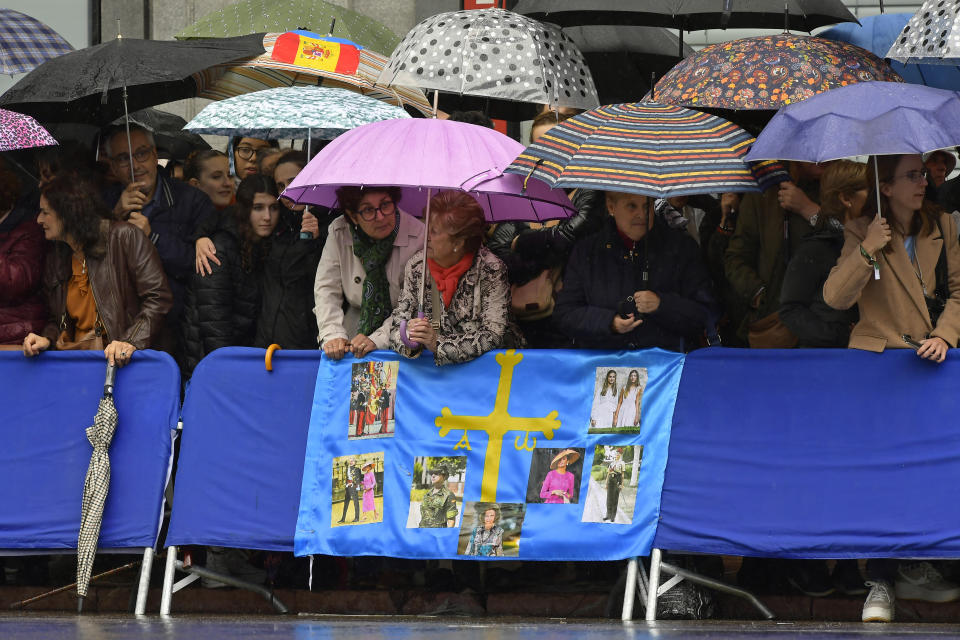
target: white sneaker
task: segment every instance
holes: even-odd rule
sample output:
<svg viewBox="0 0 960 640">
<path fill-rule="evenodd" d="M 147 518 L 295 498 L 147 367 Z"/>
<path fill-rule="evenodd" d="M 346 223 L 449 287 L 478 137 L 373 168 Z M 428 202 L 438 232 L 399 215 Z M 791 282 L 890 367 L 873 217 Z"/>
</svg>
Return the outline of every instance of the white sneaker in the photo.
<svg viewBox="0 0 960 640">
<path fill-rule="evenodd" d="M 864 604 L 862 612 L 862 622 L 881 622 L 888 623 L 893 621 L 895 598 L 892 587 L 888 581 L 879 580 L 877 581 L 869 581 L 865 583 L 870 589 Z"/>
<path fill-rule="evenodd" d="M 960 599 L 960 586 L 946 580 L 930 562 L 915 562 L 911 563 L 900 563 L 896 580 L 896 597 L 907 600 L 919 600 L 938 603 L 949 602 Z"/>
</svg>

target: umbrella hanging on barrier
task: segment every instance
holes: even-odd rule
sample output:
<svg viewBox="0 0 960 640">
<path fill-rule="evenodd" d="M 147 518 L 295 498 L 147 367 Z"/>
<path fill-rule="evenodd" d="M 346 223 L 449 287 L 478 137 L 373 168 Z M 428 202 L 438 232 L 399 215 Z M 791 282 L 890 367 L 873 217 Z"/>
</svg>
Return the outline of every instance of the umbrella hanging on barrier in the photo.
<svg viewBox="0 0 960 640">
<path fill-rule="evenodd" d="M 110 463 L 108 451 L 118 422 L 118 416 L 114 403 L 113 394 L 116 371 L 116 367 L 108 364 L 103 395 L 91 426 L 86 429 L 86 435 L 92 446 L 93 450 L 84 483 L 81 512 L 81 518 L 77 548 L 77 577 L 78 611 L 82 610 L 83 598 L 86 597 L 93 566 L 103 515 L 104 506 L 110 484 Z"/>
</svg>

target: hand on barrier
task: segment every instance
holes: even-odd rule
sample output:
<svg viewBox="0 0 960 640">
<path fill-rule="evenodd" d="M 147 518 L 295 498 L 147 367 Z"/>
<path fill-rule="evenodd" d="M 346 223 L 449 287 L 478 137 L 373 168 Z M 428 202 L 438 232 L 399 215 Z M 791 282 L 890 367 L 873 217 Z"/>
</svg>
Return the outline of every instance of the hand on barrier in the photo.
<svg viewBox="0 0 960 640">
<path fill-rule="evenodd" d="M 370 338 L 363 334 L 359 334 L 350 341 L 350 350 L 355 357 L 359 358 L 363 357 L 372 351 L 376 349 L 376 345 Z"/>
<path fill-rule="evenodd" d="M 104 351 L 106 357 L 109 365 L 113 366 L 122 367 L 129 363 L 136 348 L 129 343 L 115 340 L 108 344 Z"/>
<path fill-rule="evenodd" d="M 920 341 L 921 346 L 916 353 L 922 358 L 928 359 L 938 363 L 943 362 L 947 354 L 948 344 L 941 338 L 937 337 L 933 337 Z"/>
<path fill-rule="evenodd" d="M 23 354 L 28 357 L 33 357 L 46 350 L 50 347 L 50 340 L 46 338 L 33 333 L 29 333 L 24 340 L 23 347 Z"/>
<path fill-rule="evenodd" d="M 336 360 L 342 359 L 347 352 L 350 351 L 350 345 L 345 338 L 336 338 L 324 341 L 323 346 L 324 354 L 329 358 Z"/>
</svg>

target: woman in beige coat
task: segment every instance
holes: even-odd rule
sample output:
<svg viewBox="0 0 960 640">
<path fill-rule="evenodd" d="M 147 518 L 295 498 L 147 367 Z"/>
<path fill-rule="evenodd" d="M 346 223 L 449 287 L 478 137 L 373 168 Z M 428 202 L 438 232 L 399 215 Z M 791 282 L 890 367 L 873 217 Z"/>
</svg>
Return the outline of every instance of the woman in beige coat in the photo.
<svg viewBox="0 0 960 640">
<path fill-rule="evenodd" d="M 862 215 L 845 225 L 845 240 L 840 259 L 828 277 L 823 290 L 825 303 L 837 309 L 846 309 L 859 304 L 860 317 L 851 334 L 848 347 L 880 352 L 887 348 L 908 348 L 907 339 L 918 344 L 917 355 L 941 363 L 949 347 L 956 347 L 960 333 L 960 251 L 957 228 L 950 216 L 923 199 L 927 182 L 921 155 L 878 156 L 882 217 L 877 217 L 877 197 L 872 186 Z M 937 319 L 932 322 L 927 299 L 941 297 L 942 311 Z M 874 162 L 872 157 L 868 164 L 868 184 L 875 185 Z M 946 263 L 938 282 L 937 267 L 942 251 Z"/>
<path fill-rule="evenodd" d="M 400 189 L 377 187 L 371 188 L 343 187 L 337 191 L 339 205 L 346 212 L 330 224 L 328 237 L 319 262 L 314 289 L 319 339 L 328 358 L 341 359 L 348 351 L 357 357 L 363 357 L 373 350 L 389 348 L 392 313 L 400 294 L 406 261 L 423 246 L 425 229 L 422 223 L 399 209 Z"/>
</svg>

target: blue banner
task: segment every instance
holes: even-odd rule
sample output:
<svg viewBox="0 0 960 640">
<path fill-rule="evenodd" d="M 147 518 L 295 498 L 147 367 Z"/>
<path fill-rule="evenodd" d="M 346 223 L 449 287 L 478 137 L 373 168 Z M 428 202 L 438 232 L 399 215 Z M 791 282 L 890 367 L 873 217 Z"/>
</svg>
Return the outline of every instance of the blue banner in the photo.
<svg viewBox="0 0 960 640">
<path fill-rule="evenodd" d="M 409 361 L 392 352 L 376 352 L 364 359 L 322 360 L 318 372 L 308 435 L 295 542 L 296 554 L 377 555 L 414 558 L 513 557 L 534 560 L 610 560 L 648 554 L 655 533 L 674 408 L 684 361 L 683 355 L 659 350 L 620 352 L 524 350 L 490 353 L 470 363 L 437 368 L 429 356 Z"/>
</svg>

